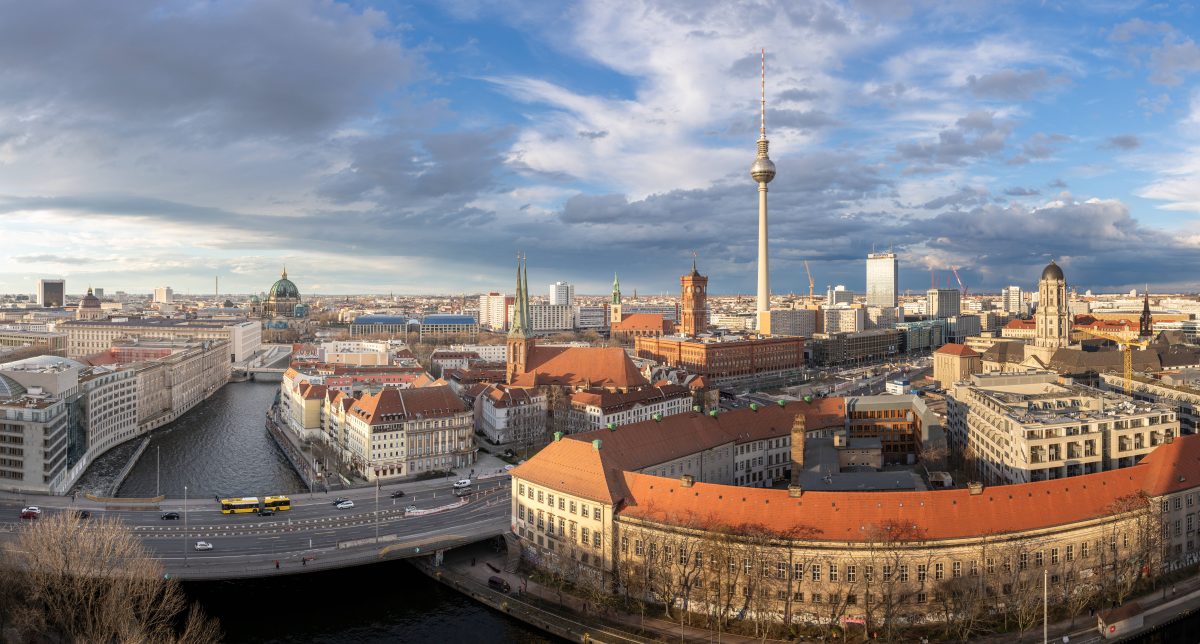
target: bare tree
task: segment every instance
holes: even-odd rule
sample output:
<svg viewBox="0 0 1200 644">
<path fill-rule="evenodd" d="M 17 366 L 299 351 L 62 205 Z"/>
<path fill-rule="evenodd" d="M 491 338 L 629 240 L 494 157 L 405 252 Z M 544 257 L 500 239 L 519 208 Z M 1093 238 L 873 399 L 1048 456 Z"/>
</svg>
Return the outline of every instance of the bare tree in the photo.
<svg viewBox="0 0 1200 644">
<path fill-rule="evenodd" d="M 889 520 L 870 527 L 867 534 L 868 570 L 864 576 L 865 594 L 865 610 L 868 626 L 872 630 L 883 627 L 885 641 L 891 641 L 895 636 L 899 621 L 915 593 L 911 579 L 916 572 L 910 567 L 909 556 L 910 544 L 922 542 L 926 539 L 926 532 L 916 525 L 898 520 Z"/>
<path fill-rule="evenodd" d="M 1108 514 L 1121 519 L 1109 523 L 1097 548 L 1102 567 L 1106 574 L 1105 587 L 1110 598 L 1119 604 L 1124 602 L 1134 591 L 1140 582 L 1152 578 L 1158 569 L 1161 560 L 1162 534 L 1164 528 L 1159 515 L 1154 509 L 1152 500 L 1143 490 L 1117 498 L 1107 508 Z"/>
<path fill-rule="evenodd" d="M 195 644 L 220 641 L 220 629 L 216 621 L 205 617 L 198 605 L 190 605 L 177 581 L 165 579 L 160 565 L 148 555 L 141 543 L 125 525 L 114 519 L 81 520 L 66 512 L 43 517 L 21 531 L 15 550 L 3 553 L 0 595 L 20 598 L 1 607 L 23 641 L 37 639 L 66 642 L 167 642 Z"/>
</svg>

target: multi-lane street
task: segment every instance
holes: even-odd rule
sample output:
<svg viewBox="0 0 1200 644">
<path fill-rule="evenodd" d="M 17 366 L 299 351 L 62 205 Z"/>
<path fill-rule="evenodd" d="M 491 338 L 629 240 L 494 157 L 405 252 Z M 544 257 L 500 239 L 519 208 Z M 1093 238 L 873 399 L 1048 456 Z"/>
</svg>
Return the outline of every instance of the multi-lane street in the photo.
<svg viewBox="0 0 1200 644">
<path fill-rule="evenodd" d="M 167 499 L 153 508 L 126 509 L 89 502 L 70 502 L 69 498 L 56 497 L 28 498 L 0 497 L 0 539 L 12 540 L 28 521 L 17 518 L 26 502 L 40 505 L 44 516 L 57 512 L 88 510 L 93 517 L 114 516 L 130 526 L 170 574 L 191 578 L 224 578 L 278 574 L 369 563 L 383 557 L 390 558 L 426 554 L 438 548 L 481 540 L 504 533 L 509 525 L 508 476 L 475 482 L 469 496 L 458 498 L 447 480 L 404 485 L 406 496 L 393 499 L 390 495 L 398 486 L 380 488 L 376 510 L 376 488 L 357 489 L 333 494 L 292 494 L 292 509 L 271 515 L 221 513 L 215 499 Z M 337 509 L 333 500 L 340 496 L 354 501 L 353 509 Z M 196 551 L 197 540 L 212 544 L 212 550 Z M 177 511 L 180 519 L 164 520 L 162 514 Z"/>
</svg>

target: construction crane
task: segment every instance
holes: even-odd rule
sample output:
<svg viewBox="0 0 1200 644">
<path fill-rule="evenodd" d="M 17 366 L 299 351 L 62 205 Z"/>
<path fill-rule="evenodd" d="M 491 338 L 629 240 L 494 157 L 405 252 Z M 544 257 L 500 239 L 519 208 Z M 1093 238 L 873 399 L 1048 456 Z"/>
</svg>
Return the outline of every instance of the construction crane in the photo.
<svg viewBox="0 0 1200 644">
<path fill-rule="evenodd" d="M 814 282 L 809 266 L 808 260 L 804 260 L 804 264 L 806 271 L 808 279 L 809 285 L 809 296 L 808 303 L 811 307 L 814 301 Z"/>
<path fill-rule="evenodd" d="M 1132 371 L 1132 348 L 1136 346 L 1143 349 L 1149 346 L 1149 342 L 1124 338 L 1117 335 L 1085 328 L 1079 328 L 1078 331 L 1097 338 L 1106 339 L 1118 344 L 1123 355 L 1123 368 L 1124 390 L 1126 395 L 1132 395 L 1133 384 Z"/>
<path fill-rule="evenodd" d="M 959 275 L 956 267 L 952 267 L 952 271 L 955 278 L 959 286 L 962 293 L 962 299 L 965 300 L 968 295 L 968 289 L 963 283 Z"/>
</svg>

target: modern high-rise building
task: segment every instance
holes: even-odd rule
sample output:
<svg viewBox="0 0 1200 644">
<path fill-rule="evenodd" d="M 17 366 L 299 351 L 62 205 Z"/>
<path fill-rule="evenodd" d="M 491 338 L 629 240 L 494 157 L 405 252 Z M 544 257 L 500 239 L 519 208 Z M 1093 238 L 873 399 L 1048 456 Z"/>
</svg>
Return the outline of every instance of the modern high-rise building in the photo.
<svg viewBox="0 0 1200 644">
<path fill-rule="evenodd" d="M 101 287 L 97 287 L 93 289 L 94 295 L 99 298 L 104 297 L 105 293 L 105 289 Z"/>
<path fill-rule="evenodd" d="M 926 310 L 929 317 L 937 319 L 959 316 L 961 309 L 961 292 L 956 289 L 935 289 L 927 290 L 927 299 Z"/>
<path fill-rule="evenodd" d="M 168 286 L 164 287 L 159 287 L 154 289 L 153 298 L 154 303 L 159 303 L 168 304 L 173 302 L 173 290 Z"/>
<path fill-rule="evenodd" d="M 853 304 L 856 296 L 855 293 L 846 289 L 844 285 L 839 285 L 827 288 L 826 297 L 826 306 L 832 306 L 843 303 L 848 304 Z"/>
<path fill-rule="evenodd" d="M 1022 316 L 1025 312 L 1022 295 L 1022 289 L 1018 286 L 1009 286 L 1001 290 L 1002 306 L 1004 311 Z"/>
<path fill-rule="evenodd" d="M 870 306 L 874 306 L 894 308 L 897 304 L 898 278 L 898 263 L 895 253 L 871 253 L 867 255 L 866 270 L 866 303 Z"/>
<path fill-rule="evenodd" d="M 65 281 L 60 279 L 41 279 L 38 284 L 38 303 L 44 307 L 62 307 L 65 303 Z"/>
<path fill-rule="evenodd" d="M 561 306 L 573 306 L 574 302 L 574 285 L 563 281 L 559 281 L 549 286 L 549 304 Z"/>
<path fill-rule="evenodd" d="M 769 143 L 765 134 L 765 49 L 762 53 L 762 72 L 760 106 L 760 136 L 757 142 L 757 156 L 750 170 L 751 177 L 758 184 L 759 200 L 758 277 L 757 282 L 757 305 L 756 309 L 759 320 L 758 328 L 762 329 L 769 328 L 769 320 L 764 319 L 770 316 L 770 297 L 768 261 L 768 228 L 767 185 L 776 175 L 775 164 L 769 159 L 768 152 Z"/>
</svg>

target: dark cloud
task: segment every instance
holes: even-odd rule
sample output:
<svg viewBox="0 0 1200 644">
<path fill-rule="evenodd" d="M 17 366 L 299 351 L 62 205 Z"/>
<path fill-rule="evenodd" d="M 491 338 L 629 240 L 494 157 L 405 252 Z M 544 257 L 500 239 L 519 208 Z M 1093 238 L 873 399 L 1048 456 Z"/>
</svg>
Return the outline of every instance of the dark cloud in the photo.
<svg viewBox="0 0 1200 644">
<path fill-rule="evenodd" d="M 821 93 L 806 89 L 788 89 L 778 93 L 775 98 L 780 101 L 785 102 L 801 102 L 814 100 L 822 96 Z"/>
<path fill-rule="evenodd" d="M 1132 134 L 1124 134 L 1111 137 L 1106 142 L 1105 147 L 1126 150 L 1133 150 L 1139 148 L 1141 143 L 1138 137 Z"/>
<path fill-rule="evenodd" d="M 1156 49 L 1151 53 L 1150 64 L 1152 72 L 1150 76 L 1151 81 L 1159 84 L 1172 86 L 1181 84 L 1188 75 L 1200 72 L 1200 47 L 1192 40 L 1188 38 L 1178 41 L 1168 36 L 1161 47 Z"/>
<path fill-rule="evenodd" d="M 29 133 L 46 139 L 65 129 L 140 136 L 159 133 L 205 145 L 245 137 L 309 137 L 321 135 L 377 108 L 376 101 L 419 73 L 419 64 L 393 38 L 383 39 L 376 32 L 389 26 L 382 14 L 338 4 L 311 1 L 269 0 L 263 2 L 182 4 L 61 2 L 16 3 L 7 5 L 0 26 L 0 99 L 12 110 L 32 116 Z"/>
<path fill-rule="evenodd" d="M 627 218 L 633 211 L 625 197 L 617 194 L 599 195 L 578 194 L 568 199 L 562 208 L 561 217 L 564 222 L 575 224 L 607 224 L 621 221 Z"/>
<path fill-rule="evenodd" d="M 1025 70 L 1017 70 L 1007 69 L 980 76 L 970 75 L 967 80 L 967 87 L 974 96 L 982 98 L 1006 100 L 1025 100 L 1042 90 L 1067 81 L 1061 77 L 1051 77 L 1044 68 Z"/>
<path fill-rule="evenodd" d="M 806 111 L 786 109 L 768 109 L 766 116 L 769 123 L 774 127 L 804 130 L 813 130 L 840 124 L 839 120 L 826 113 L 816 110 L 810 110 Z"/>
<path fill-rule="evenodd" d="M 1022 146 L 1022 152 L 1023 156 L 1033 159 L 1045 159 L 1057 153 L 1063 143 L 1071 141 L 1073 139 L 1066 135 L 1054 133 L 1048 134 L 1039 132 L 1030 137 Z"/>
<path fill-rule="evenodd" d="M 1059 189 L 1064 189 L 1068 188 L 1068 184 L 1059 178 L 1056 178 L 1047 184 L 1048 187 Z"/>
<path fill-rule="evenodd" d="M 960 209 L 965 206 L 976 206 L 990 202 L 990 192 L 984 188 L 963 187 L 957 192 L 934 199 L 922 204 L 921 208 L 928 210 L 940 210 L 946 208 Z"/>
<path fill-rule="evenodd" d="M 990 111 L 974 111 L 959 119 L 954 126 L 941 130 L 935 140 L 902 142 L 895 147 L 900 159 L 931 164 L 953 165 L 965 161 L 993 155 L 1003 150 L 1012 128 L 1011 122 L 997 121 Z"/>
<path fill-rule="evenodd" d="M 582 130 L 576 133 L 582 138 L 594 140 L 601 139 L 606 137 L 610 134 L 607 130 L 593 131 Z"/>
<path fill-rule="evenodd" d="M 1015 186 L 1004 190 L 1004 194 L 1008 196 L 1020 197 L 1021 196 L 1035 196 L 1040 194 L 1040 190 Z"/>
</svg>

